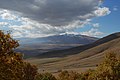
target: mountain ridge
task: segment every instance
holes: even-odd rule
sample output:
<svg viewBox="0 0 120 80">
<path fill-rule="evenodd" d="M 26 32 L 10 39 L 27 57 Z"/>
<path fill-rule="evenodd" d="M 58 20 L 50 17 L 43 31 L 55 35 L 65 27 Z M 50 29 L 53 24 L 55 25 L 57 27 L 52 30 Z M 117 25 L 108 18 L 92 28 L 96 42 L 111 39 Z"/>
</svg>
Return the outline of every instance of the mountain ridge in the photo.
<svg viewBox="0 0 120 80">
<path fill-rule="evenodd" d="M 37 38 L 23 38 L 19 40 L 21 41 L 19 41 L 21 45 L 18 49 L 15 49 L 19 52 L 20 52 L 24 53 L 25 57 L 32 57 L 37 55 L 40 54 L 51 51 L 56 50 L 61 50 L 70 48 L 78 46 L 87 44 L 95 42 L 95 41 L 99 39 L 95 37 L 91 37 L 83 35 L 66 34 L 61 34 L 63 35 L 56 35 L 47 37 Z"/>
<path fill-rule="evenodd" d="M 19 42 L 22 44 L 31 43 L 35 43 L 35 40 L 37 42 L 47 44 L 45 43 L 50 44 L 88 44 L 93 42 L 99 39 L 100 38 L 94 37 L 92 37 L 84 35 L 80 35 L 68 34 L 62 34 L 60 35 L 56 35 L 45 37 L 31 38 L 18 38 Z"/>
</svg>

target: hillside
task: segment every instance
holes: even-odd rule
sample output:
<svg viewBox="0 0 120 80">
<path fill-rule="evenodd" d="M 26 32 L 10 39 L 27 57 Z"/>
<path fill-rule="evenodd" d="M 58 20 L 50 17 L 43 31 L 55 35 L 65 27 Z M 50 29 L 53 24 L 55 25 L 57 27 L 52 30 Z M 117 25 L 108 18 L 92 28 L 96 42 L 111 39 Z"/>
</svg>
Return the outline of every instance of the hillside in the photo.
<svg viewBox="0 0 120 80">
<path fill-rule="evenodd" d="M 93 43 L 93 44 L 89 44 L 89 45 L 87 45 L 88 47 L 85 47 L 84 45 L 83 47 L 85 47 L 85 48 L 82 48 L 82 46 L 80 46 L 80 48 L 78 46 L 77 49 L 76 48 L 72 48 L 74 51 L 71 50 L 69 49 L 63 51 L 67 51 L 67 50 L 70 50 L 70 51 L 68 51 L 69 52 L 71 51 L 71 53 L 73 53 L 74 55 L 70 55 L 66 57 L 54 57 L 52 56 L 53 58 L 49 57 L 49 58 L 44 58 L 44 59 L 42 59 L 37 57 L 37 58 L 34 58 L 34 59 L 28 59 L 29 62 L 36 64 L 39 66 L 40 65 L 40 69 L 44 69 L 49 71 L 50 70 L 50 71 L 53 71 L 53 70 L 59 70 L 59 69 L 72 69 L 73 71 L 74 69 L 77 70 L 78 69 L 80 70 L 81 67 L 83 69 L 83 68 L 90 68 L 91 66 L 92 68 L 95 67 L 99 63 L 101 62 L 101 60 L 102 60 L 105 52 L 112 52 L 112 51 L 119 54 L 120 55 L 119 53 L 120 53 L 120 33 L 116 33 L 108 36 L 109 36 L 105 37 Z M 79 53 L 76 54 L 74 54 L 75 49 L 78 50 L 78 51 L 76 51 L 77 52 L 79 51 L 79 49 L 81 50 Z M 81 48 L 85 50 L 81 50 Z M 57 52 L 55 55 L 58 54 Z M 51 56 L 51 54 L 48 55 Z M 92 45 L 91 47 L 90 45 Z M 61 53 L 62 55 L 63 53 Z M 60 54 L 60 53 L 59 53 Z M 53 54 L 52 54 L 53 55 Z M 40 55 L 39 56 L 40 56 Z M 44 57 L 45 57 L 45 56 Z"/>
</svg>

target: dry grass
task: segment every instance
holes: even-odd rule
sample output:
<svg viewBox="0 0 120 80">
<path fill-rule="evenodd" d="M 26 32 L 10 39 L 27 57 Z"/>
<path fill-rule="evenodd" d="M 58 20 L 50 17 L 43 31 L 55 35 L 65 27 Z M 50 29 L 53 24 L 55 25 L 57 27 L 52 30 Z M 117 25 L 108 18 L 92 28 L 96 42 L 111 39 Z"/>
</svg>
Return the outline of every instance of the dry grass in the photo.
<svg viewBox="0 0 120 80">
<path fill-rule="evenodd" d="M 112 40 L 108 42 L 104 43 L 100 45 L 84 51 L 78 54 L 72 55 L 67 57 L 55 58 L 51 58 L 37 59 L 39 58 L 35 59 L 36 58 L 32 59 L 28 59 L 27 61 L 33 64 L 39 65 L 38 66 L 40 72 L 44 71 L 42 72 L 46 71 L 49 72 L 56 73 L 60 70 L 73 70 L 79 72 L 85 71 L 86 69 L 91 68 L 95 68 L 96 65 L 100 63 L 103 59 L 104 53 L 110 51 L 114 51 L 115 53 L 120 53 L 120 38 L 119 38 Z M 120 55 L 120 54 L 117 54 L 119 55 Z"/>
</svg>

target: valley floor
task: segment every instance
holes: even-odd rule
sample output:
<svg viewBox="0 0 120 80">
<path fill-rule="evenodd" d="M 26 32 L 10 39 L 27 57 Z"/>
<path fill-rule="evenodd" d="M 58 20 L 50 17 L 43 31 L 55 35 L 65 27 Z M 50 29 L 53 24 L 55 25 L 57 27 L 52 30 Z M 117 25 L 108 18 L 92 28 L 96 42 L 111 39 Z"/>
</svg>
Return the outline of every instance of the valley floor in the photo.
<svg viewBox="0 0 120 80">
<path fill-rule="evenodd" d="M 65 59 L 63 58 L 52 58 L 38 59 L 34 59 L 30 58 L 32 59 L 27 59 L 26 61 L 31 63 L 37 66 L 38 67 L 38 71 L 41 73 L 43 73 L 48 72 L 56 75 L 57 74 L 61 71 L 68 70 L 66 71 L 71 71 L 71 70 L 79 73 L 84 72 L 89 69 L 94 69 L 97 67 L 93 66 L 77 66 L 73 67 L 69 66 L 65 66 L 62 64 L 57 65 L 56 63 L 54 66 L 54 63 L 58 62 L 57 63 Z"/>
</svg>

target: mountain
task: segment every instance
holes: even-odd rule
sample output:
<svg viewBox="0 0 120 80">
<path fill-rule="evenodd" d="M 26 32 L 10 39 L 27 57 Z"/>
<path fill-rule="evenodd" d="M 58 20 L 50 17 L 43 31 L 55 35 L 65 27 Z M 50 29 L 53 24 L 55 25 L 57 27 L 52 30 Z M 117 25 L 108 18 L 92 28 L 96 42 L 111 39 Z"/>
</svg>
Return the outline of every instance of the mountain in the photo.
<svg viewBox="0 0 120 80">
<path fill-rule="evenodd" d="M 65 56 L 77 54 L 86 50 L 97 46 L 105 43 L 115 39 L 120 38 L 120 32 L 116 33 L 115 33 L 102 38 L 98 40 L 93 43 L 87 44 L 88 45 L 83 45 L 76 47 L 68 49 L 60 50 L 55 50 L 48 52 L 47 52 L 43 54 L 37 55 L 37 57 L 43 58 L 47 58 L 51 57 L 49 58 L 54 57 L 65 57 Z"/>
<path fill-rule="evenodd" d="M 45 37 L 35 38 L 18 38 L 17 41 L 18 39 L 20 43 L 20 47 L 16 50 L 23 53 L 24 53 L 25 57 L 30 57 L 43 53 L 50 51 L 57 50 L 67 49 L 70 48 L 82 45 L 84 45 L 95 42 L 95 41 L 99 39 L 95 37 L 91 37 L 83 35 L 66 34 L 61 34 L 63 35 L 57 35 Z"/>
<path fill-rule="evenodd" d="M 19 41 L 20 39 L 20 43 L 23 44 L 39 44 L 37 43 L 43 44 L 41 43 L 46 44 L 84 44 L 82 45 L 87 44 L 88 44 L 93 42 L 99 39 L 95 37 L 93 37 L 82 35 L 67 34 L 63 34 L 61 35 L 55 35 L 46 37 L 34 38 L 18 38 Z"/>
<path fill-rule="evenodd" d="M 86 45 L 81 46 L 69 49 L 61 50 L 56 51 L 48 52 L 44 54 L 38 55 L 35 59 L 35 57 L 31 59 L 28 59 L 29 62 L 34 63 L 40 65 L 40 69 L 42 70 L 43 69 L 50 71 L 61 70 L 61 69 L 74 70 L 80 71 L 81 70 L 89 68 L 95 68 L 95 66 L 101 62 L 103 58 L 105 53 L 109 52 L 113 52 L 117 54 L 118 55 L 120 55 L 120 32 L 116 33 L 115 33 L 102 38 L 98 40 L 93 43 Z"/>
</svg>

